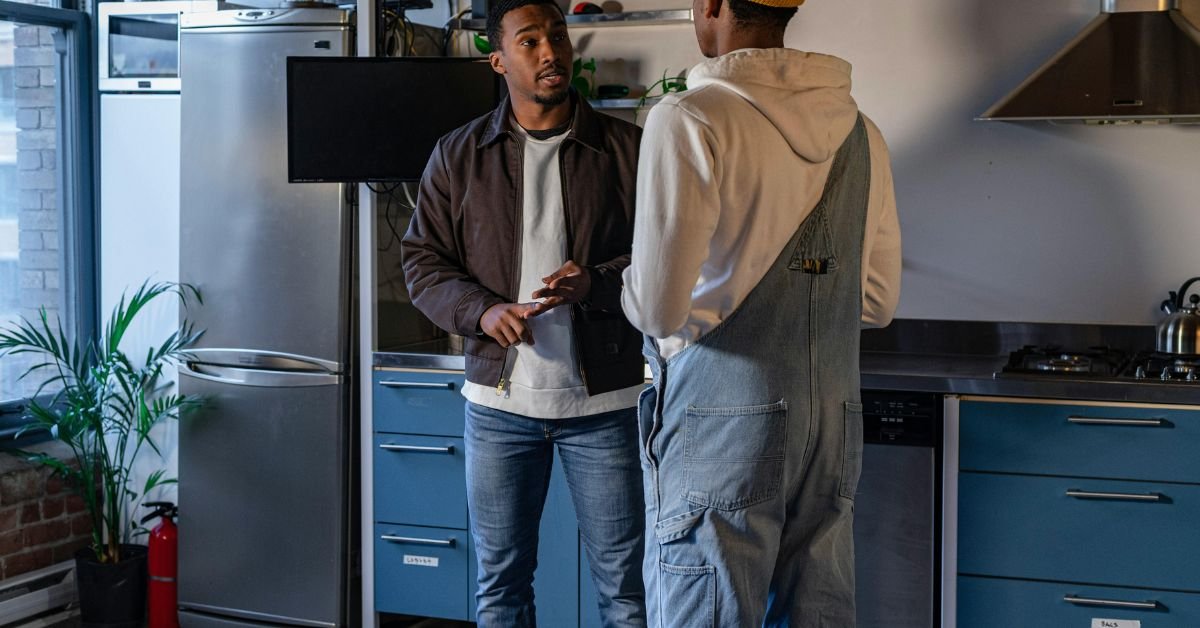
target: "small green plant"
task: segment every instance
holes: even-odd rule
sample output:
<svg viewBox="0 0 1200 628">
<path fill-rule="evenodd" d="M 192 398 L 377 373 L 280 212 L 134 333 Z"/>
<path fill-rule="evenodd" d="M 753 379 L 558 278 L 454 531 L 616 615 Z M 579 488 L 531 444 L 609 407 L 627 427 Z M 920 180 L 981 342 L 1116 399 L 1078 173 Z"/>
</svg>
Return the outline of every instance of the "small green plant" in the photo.
<svg viewBox="0 0 1200 628">
<path fill-rule="evenodd" d="M 592 97 L 594 81 L 594 74 L 596 70 L 596 62 L 594 58 L 590 58 L 585 62 L 582 58 L 578 58 L 573 62 L 571 84 L 584 100 Z M 586 77 L 583 72 L 587 72 Z"/>
<path fill-rule="evenodd" d="M 42 358 L 22 374 L 21 378 L 43 376 L 26 410 L 33 421 L 27 429 L 44 428 L 73 451 L 74 466 L 44 453 L 19 451 L 27 460 L 53 468 L 83 500 L 92 522 L 92 548 L 99 563 L 120 563 L 120 544 L 129 542 L 136 527 L 123 525 L 140 500 L 156 488 L 176 482 L 161 469 L 150 474 L 144 486 L 134 487 L 130 472 L 144 446 L 162 455 L 150 432 L 161 421 L 177 417 L 200 404 L 196 397 L 164 393 L 159 389 L 164 367 L 168 362 L 187 358 L 187 350 L 200 336 L 186 320 L 158 346 L 149 348 L 144 364 L 136 367 L 119 346 L 136 317 L 153 299 L 166 294 L 176 294 L 185 307 L 190 297 L 202 304 L 200 293 L 188 284 L 145 282 L 127 302 L 123 295 L 105 326 L 101 337 L 82 343 L 67 337 L 59 320 L 52 326 L 43 307 L 36 323 L 25 319 L 0 329 L 0 356 L 28 354 Z M 38 401 L 44 392 L 50 396 L 49 401 Z"/>
<path fill-rule="evenodd" d="M 473 34 L 473 42 L 477 51 L 485 55 L 489 54 L 492 50 L 490 44 L 486 38 L 477 33 Z"/>
<path fill-rule="evenodd" d="M 686 78 L 683 70 L 677 76 L 668 76 L 665 69 L 662 77 L 647 87 L 646 91 L 640 99 L 638 106 L 643 108 L 649 98 L 660 96 L 664 96 L 670 93 L 687 91 Z M 661 94 L 654 94 L 655 89 L 661 89 Z"/>
</svg>

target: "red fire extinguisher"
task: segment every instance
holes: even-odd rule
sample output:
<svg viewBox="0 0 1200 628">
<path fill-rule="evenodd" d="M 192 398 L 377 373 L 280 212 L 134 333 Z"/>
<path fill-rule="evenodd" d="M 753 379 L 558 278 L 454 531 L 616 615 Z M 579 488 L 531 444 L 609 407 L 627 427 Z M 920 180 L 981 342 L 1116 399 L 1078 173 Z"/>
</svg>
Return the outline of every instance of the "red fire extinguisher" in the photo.
<svg viewBox="0 0 1200 628">
<path fill-rule="evenodd" d="M 155 509 L 140 521 L 144 524 L 161 515 L 161 522 L 150 532 L 148 555 L 149 584 L 148 588 L 148 628 L 179 628 L 177 604 L 177 527 L 173 520 L 178 514 L 177 506 L 169 502 L 148 502 L 143 506 Z"/>
</svg>

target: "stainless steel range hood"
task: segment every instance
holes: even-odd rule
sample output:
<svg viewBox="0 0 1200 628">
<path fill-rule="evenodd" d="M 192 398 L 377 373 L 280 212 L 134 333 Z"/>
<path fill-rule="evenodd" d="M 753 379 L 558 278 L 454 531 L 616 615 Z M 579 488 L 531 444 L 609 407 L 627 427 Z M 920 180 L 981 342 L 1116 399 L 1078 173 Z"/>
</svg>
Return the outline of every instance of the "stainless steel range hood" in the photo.
<svg viewBox="0 0 1200 628">
<path fill-rule="evenodd" d="M 1189 18 L 1200 12 L 1189 4 L 1181 10 L 1181 0 L 1102 0 L 1102 14 L 1088 24 L 1083 31 L 1011 93 L 976 119 L 1008 121 L 1045 120 L 1108 124 L 1200 123 L 1200 32 Z"/>
</svg>

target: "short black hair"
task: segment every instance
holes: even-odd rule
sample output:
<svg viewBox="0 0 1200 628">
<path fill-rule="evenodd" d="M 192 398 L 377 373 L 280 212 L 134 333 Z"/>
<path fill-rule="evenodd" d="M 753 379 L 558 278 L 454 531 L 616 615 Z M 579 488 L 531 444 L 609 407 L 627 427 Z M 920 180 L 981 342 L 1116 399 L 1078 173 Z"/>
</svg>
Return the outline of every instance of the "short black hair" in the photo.
<svg viewBox="0 0 1200 628">
<path fill-rule="evenodd" d="M 498 52 L 501 47 L 501 23 L 504 15 L 511 11 L 522 7 L 534 5 L 551 5 L 565 18 L 565 13 L 555 0 L 498 0 L 491 5 L 487 17 L 486 30 L 487 40 L 492 51 Z"/>
<path fill-rule="evenodd" d="M 733 14 L 734 20 L 740 27 L 763 28 L 773 30 L 786 30 L 787 25 L 797 12 L 797 7 L 773 7 L 746 0 L 727 0 L 729 7 Z"/>
</svg>

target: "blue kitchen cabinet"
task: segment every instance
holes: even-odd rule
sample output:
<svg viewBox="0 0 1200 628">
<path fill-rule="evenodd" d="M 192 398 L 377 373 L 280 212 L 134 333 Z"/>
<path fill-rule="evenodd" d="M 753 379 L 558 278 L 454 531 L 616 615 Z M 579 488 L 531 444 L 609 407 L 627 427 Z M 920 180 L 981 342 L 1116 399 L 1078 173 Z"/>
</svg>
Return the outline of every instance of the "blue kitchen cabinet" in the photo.
<svg viewBox="0 0 1200 628">
<path fill-rule="evenodd" d="M 1182 590 L 1200 590 L 1200 486 L 1168 483 L 1131 482 L 1063 477 L 1039 477 L 1002 474 L 962 473 L 959 479 L 959 544 L 968 551 L 960 552 L 959 573 Z M 1127 498 L 1096 498 L 1091 495 Z"/>
<path fill-rule="evenodd" d="M 1088 628 L 1102 624 L 1092 620 L 1110 620 L 1109 625 L 1126 626 L 1140 625 L 1144 628 L 1194 628 L 1200 625 L 1200 595 L 1173 591 L 1154 591 L 1064 583 L 960 576 L 957 583 L 958 626 L 962 628 L 1011 628 L 1015 627 Z"/>
<path fill-rule="evenodd" d="M 470 585 L 469 579 L 474 558 L 467 531 L 455 529 L 435 528 L 377 523 L 375 527 L 375 607 L 381 611 L 451 619 L 466 619 L 470 600 L 464 593 Z"/>
<path fill-rule="evenodd" d="M 460 371 L 376 371 L 373 380 L 373 444 L 375 604 L 378 611 L 463 620 L 473 617 L 474 548 L 470 538 L 465 494 L 462 439 L 463 405 L 460 391 L 465 379 Z"/>
<path fill-rule="evenodd" d="M 465 483 L 464 450 L 462 438 L 404 434 L 376 433 L 374 440 L 374 476 L 376 485 L 385 488 L 387 494 L 376 500 L 375 521 L 403 522 L 413 525 L 433 526 L 462 529 L 468 529 L 467 507 L 463 487 Z"/>
<path fill-rule="evenodd" d="M 464 402 L 460 391 L 465 379 L 461 371 L 379 369 L 374 373 L 373 392 L 375 551 L 376 611 L 471 621 L 475 615 L 476 564 L 466 502 L 463 442 Z M 571 627 L 580 623 L 580 545 L 574 510 L 560 464 L 556 461 L 552 473 L 542 520 L 534 586 L 539 626 Z M 598 615 L 593 599 L 590 612 Z"/>
<path fill-rule="evenodd" d="M 1172 407 L 1118 405 L 1048 404 L 1009 402 L 964 401 L 959 405 L 962 417 L 960 439 L 960 469 L 974 471 L 1157 481 L 1200 482 L 1200 456 L 1196 453 L 1200 438 L 1200 412 Z"/>
<path fill-rule="evenodd" d="M 462 437 L 464 424 L 464 401 L 461 392 L 465 379 L 463 372 L 423 370 L 376 370 L 373 383 L 373 431 L 379 432 L 437 435 L 441 436 Z"/>
<path fill-rule="evenodd" d="M 1092 619 L 1140 621 L 1142 626 L 1158 628 L 1200 627 L 1200 527 L 1200 424 L 1200 409 L 1149 405 L 1047 402 L 982 397 L 963 399 L 960 404 L 957 534 L 957 625 L 966 628 L 1021 626 L 1093 626 Z"/>
</svg>

